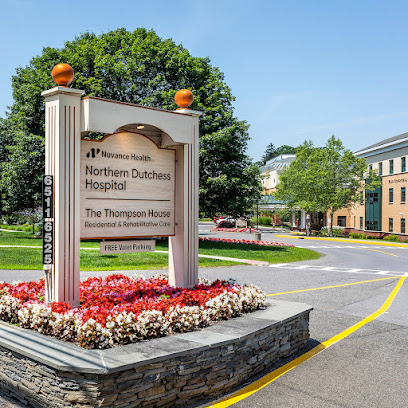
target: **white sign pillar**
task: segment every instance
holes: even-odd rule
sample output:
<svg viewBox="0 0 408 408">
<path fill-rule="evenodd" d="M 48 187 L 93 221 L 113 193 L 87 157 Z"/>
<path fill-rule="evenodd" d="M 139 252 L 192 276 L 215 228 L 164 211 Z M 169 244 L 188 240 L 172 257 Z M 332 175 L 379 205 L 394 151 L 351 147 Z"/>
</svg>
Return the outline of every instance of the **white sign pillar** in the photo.
<svg viewBox="0 0 408 408">
<path fill-rule="evenodd" d="M 54 176 L 54 263 L 51 268 L 50 274 L 51 280 L 51 298 L 46 301 L 64 301 L 75 307 L 79 305 L 80 301 L 79 285 L 80 281 L 80 245 L 79 202 L 80 186 L 79 171 L 81 130 L 80 126 L 81 112 L 81 98 L 84 92 L 80 90 L 72 89 L 61 85 L 42 93 L 45 98 L 45 115 L 46 126 L 45 130 L 46 146 L 45 174 Z"/>
<path fill-rule="evenodd" d="M 175 218 L 176 222 L 175 231 L 175 236 L 169 238 L 169 285 L 177 287 L 191 287 L 198 283 L 198 230 L 199 206 L 198 197 L 199 175 L 199 145 L 198 122 L 199 113 L 183 109 L 178 111 L 181 113 L 190 113 L 196 122 L 193 128 L 194 133 L 192 143 L 186 144 L 176 147 L 176 209 Z"/>
</svg>

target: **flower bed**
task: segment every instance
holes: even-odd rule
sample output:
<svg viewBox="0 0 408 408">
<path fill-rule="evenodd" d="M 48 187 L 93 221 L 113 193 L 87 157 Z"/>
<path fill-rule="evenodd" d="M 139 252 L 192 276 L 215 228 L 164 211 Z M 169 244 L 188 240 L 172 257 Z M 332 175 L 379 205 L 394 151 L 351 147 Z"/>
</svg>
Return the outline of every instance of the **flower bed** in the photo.
<svg viewBox="0 0 408 408">
<path fill-rule="evenodd" d="M 258 230 L 251 228 L 253 229 L 247 228 L 221 228 L 216 227 L 212 228 L 212 231 L 225 232 L 255 232 Z"/>
<path fill-rule="evenodd" d="M 225 243 L 234 243 L 239 244 L 256 245 L 260 246 L 279 247 L 294 247 L 294 245 L 276 242 L 260 241 L 242 239 L 240 240 L 236 239 L 222 238 L 202 237 L 198 237 L 200 241 L 218 242 Z"/>
<path fill-rule="evenodd" d="M 61 340 L 74 342 L 85 348 L 107 348 L 117 344 L 125 344 L 162 336 L 189 331 L 207 326 L 213 321 L 225 319 L 256 310 L 265 306 L 265 294 L 255 286 L 240 286 L 231 281 L 216 281 L 212 283 L 203 280 L 192 288 L 185 289 L 170 287 L 166 275 L 157 275 L 151 278 L 145 278 L 141 276 L 129 277 L 119 274 L 113 274 L 105 278 L 97 277 L 89 278 L 81 284 L 81 307 L 73 309 L 65 302 L 54 302 L 50 307 L 44 304 L 45 281 L 4 283 L 0 283 L 0 319 L 45 334 L 54 336 Z"/>
</svg>

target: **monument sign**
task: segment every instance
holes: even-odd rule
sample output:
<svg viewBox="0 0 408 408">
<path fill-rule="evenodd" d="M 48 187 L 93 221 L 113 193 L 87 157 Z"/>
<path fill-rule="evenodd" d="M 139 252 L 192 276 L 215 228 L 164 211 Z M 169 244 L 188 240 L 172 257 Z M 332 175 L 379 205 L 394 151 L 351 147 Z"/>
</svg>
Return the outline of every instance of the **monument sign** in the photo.
<svg viewBox="0 0 408 408">
<path fill-rule="evenodd" d="M 161 149 L 151 140 L 140 134 L 128 132 L 122 132 L 110 135 L 99 141 L 81 140 L 81 170 L 80 174 L 81 184 L 81 238 L 102 238 L 168 236 L 174 235 L 175 231 L 174 213 L 175 193 L 175 149 Z"/>
<path fill-rule="evenodd" d="M 44 266 L 50 290 L 46 294 L 46 302 L 65 301 L 75 308 L 80 302 L 80 238 L 95 238 L 106 239 L 101 243 L 101 251 L 108 253 L 127 251 L 154 250 L 152 243 L 137 241 L 106 241 L 112 238 L 125 238 L 163 236 L 169 236 L 169 285 L 189 288 L 198 282 L 198 181 L 199 177 L 198 158 L 199 154 L 198 119 L 201 114 L 188 108 L 194 100 L 190 90 L 180 90 L 176 93 L 175 100 L 180 109 L 169 111 L 94 97 L 83 97 L 84 91 L 67 87 L 74 78 L 74 70 L 68 64 L 58 64 L 53 69 L 52 76 L 57 86 L 42 93 L 45 98 L 45 172 L 44 185 L 45 213 Z M 97 141 L 80 139 L 92 132 L 108 134 L 103 140 Z"/>
</svg>

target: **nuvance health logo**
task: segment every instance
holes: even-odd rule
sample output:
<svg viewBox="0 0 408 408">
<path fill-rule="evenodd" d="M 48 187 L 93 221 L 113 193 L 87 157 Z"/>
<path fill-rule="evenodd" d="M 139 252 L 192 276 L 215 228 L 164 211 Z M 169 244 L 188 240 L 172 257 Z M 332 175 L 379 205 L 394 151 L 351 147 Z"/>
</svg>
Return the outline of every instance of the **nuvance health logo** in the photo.
<svg viewBox="0 0 408 408">
<path fill-rule="evenodd" d="M 139 154 L 133 153 L 129 154 L 125 153 L 119 153 L 109 152 L 102 150 L 98 148 L 91 148 L 86 154 L 86 158 L 101 158 L 114 159 L 138 161 L 153 161 L 149 154 Z"/>
<path fill-rule="evenodd" d="M 94 158 L 100 153 L 100 149 L 99 148 L 95 149 L 96 148 L 91 148 L 91 149 L 86 155 L 87 158 Z"/>
</svg>

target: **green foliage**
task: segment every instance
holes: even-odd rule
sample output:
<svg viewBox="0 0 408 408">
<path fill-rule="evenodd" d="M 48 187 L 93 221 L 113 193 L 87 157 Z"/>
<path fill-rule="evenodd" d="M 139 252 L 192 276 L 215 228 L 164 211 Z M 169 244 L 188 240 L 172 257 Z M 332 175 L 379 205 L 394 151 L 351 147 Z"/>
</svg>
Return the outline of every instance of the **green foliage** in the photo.
<svg viewBox="0 0 408 408">
<path fill-rule="evenodd" d="M 33 226 L 29 224 L 17 225 L 0 224 L 0 228 L 2 229 L 6 229 L 14 231 L 18 231 L 31 232 L 33 228 Z M 35 230 L 38 231 L 38 229 L 39 228 L 35 227 Z"/>
<path fill-rule="evenodd" d="M 3 147 L 17 143 L 20 134 L 44 136 L 44 106 L 41 92 L 55 86 L 49 73 L 57 63 L 67 62 L 75 69 L 75 76 L 71 86 L 85 91 L 86 95 L 172 110 L 177 108 L 173 98 L 177 90 L 185 88 L 191 89 L 195 98 L 191 108 L 203 112 L 200 122 L 200 198 L 201 212 L 208 216 L 217 213 L 227 213 L 234 216 L 242 214 L 250 201 L 260 193 L 259 171 L 250 161 L 246 154 L 247 143 L 249 138 L 247 123 L 234 117 L 232 105 L 234 98 L 229 87 L 225 84 L 223 73 L 211 65 L 209 58 L 195 58 L 181 45 L 177 45 L 170 39 L 161 39 L 154 31 L 139 28 L 132 32 L 122 28 L 97 36 L 92 33 L 86 33 L 66 43 L 63 48 L 57 49 L 49 47 L 44 48 L 42 54 L 33 58 L 27 66 L 18 68 L 12 82 L 14 102 L 6 119 L 0 122 L 0 161 L 8 160 Z M 43 157 L 37 157 L 36 170 L 41 177 Z M 33 193 L 40 194 L 39 184 L 34 184 Z M 9 191 L 9 184 L 0 191 Z M 24 203 L 17 203 L 19 209 Z"/>
<path fill-rule="evenodd" d="M 248 137 L 248 125 L 238 121 L 232 126 L 222 129 L 215 133 L 202 136 L 200 140 L 200 210 L 209 216 L 221 213 L 225 213 L 235 217 L 241 216 L 247 208 L 251 207 L 253 201 L 260 197 L 261 187 L 259 168 L 251 163 L 245 153 Z"/>
<path fill-rule="evenodd" d="M 342 208 L 350 207 L 354 202 L 362 202 L 364 194 L 364 188 L 361 181 L 365 178 L 367 167 L 365 160 L 354 156 L 352 152 L 344 147 L 341 141 L 332 136 L 323 148 L 315 147 L 311 141 L 305 143 L 297 149 L 296 158 L 287 169 L 280 174 L 280 183 L 277 188 L 276 198 L 285 201 L 288 207 L 298 207 L 310 212 L 325 212 L 330 211 L 332 218 L 334 212 Z M 366 183 L 365 188 L 370 189 L 375 188 L 380 182 L 372 170 L 367 176 L 372 182 Z"/>
<path fill-rule="evenodd" d="M 350 232 L 348 236 L 349 238 L 358 239 L 365 239 L 366 237 L 364 233 L 356 233 Z"/>
<path fill-rule="evenodd" d="M 22 132 L 16 132 L 14 143 L 6 147 L 8 154 L 8 160 L 0 163 L 0 191 L 3 191 L 2 205 L 3 209 L 6 213 L 10 213 L 27 209 L 33 209 L 41 205 L 41 191 L 43 170 L 44 150 L 44 138 L 30 133 Z"/>
<path fill-rule="evenodd" d="M 259 225 L 270 226 L 271 226 L 272 222 L 272 218 L 267 216 L 260 216 L 258 219 Z M 252 217 L 250 221 L 252 226 L 256 226 L 257 222 L 257 217 Z"/>
<path fill-rule="evenodd" d="M 384 237 L 383 239 L 387 241 L 396 242 L 400 242 L 400 240 L 398 236 L 396 235 L 391 234 L 391 235 Z"/>
<path fill-rule="evenodd" d="M 360 239 L 367 239 L 371 238 L 368 236 L 364 236 L 364 233 L 361 234 L 357 233 L 353 233 L 351 232 L 349 233 L 345 230 L 341 228 L 333 228 L 333 236 L 336 237 L 344 237 Z M 320 231 L 317 231 L 315 235 L 321 237 L 329 237 L 330 235 L 330 231 L 327 227 L 323 227 Z"/>
<path fill-rule="evenodd" d="M 295 154 L 296 152 L 296 148 L 288 145 L 283 145 L 277 148 L 275 147 L 273 143 L 270 143 L 267 147 L 263 156 L 261 160 L 262 164 L 266 164 L 265 163 L 273 158 L 283 154 Z"/>
<path fill-rule="evenodd" d="M 281 208 L 274 210 L 275 214 L 279 217 L 286 222 L 287 222 L 291 219 L 292 213 L 292 209 L 290 208 Z"/>
</svg>

